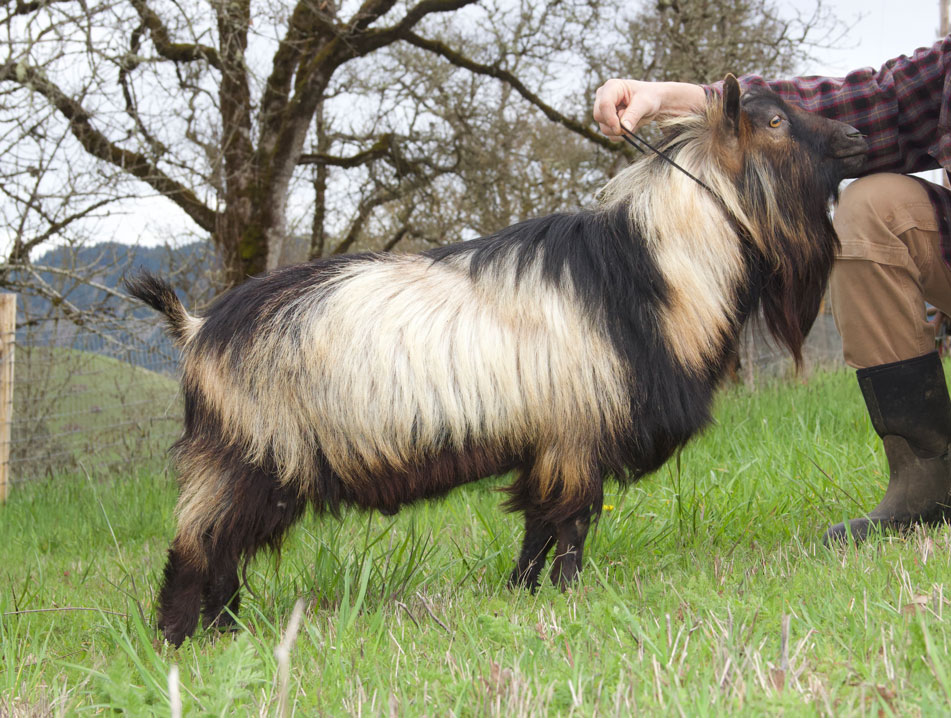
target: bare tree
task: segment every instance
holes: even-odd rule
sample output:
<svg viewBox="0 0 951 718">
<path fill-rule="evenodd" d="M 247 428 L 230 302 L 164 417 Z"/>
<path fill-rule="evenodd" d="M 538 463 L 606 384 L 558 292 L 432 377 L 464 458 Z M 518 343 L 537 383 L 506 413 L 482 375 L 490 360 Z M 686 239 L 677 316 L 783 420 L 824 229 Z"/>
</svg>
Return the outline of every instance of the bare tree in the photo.
<svg viewBox="0 0 951 718">
<path fill-rule="evenodd" d="M 347 67 L 398 41 L 413 42 L 442 52 L 441 44 L 416 33 L 430 16 L 460 12 L 474 0 L 424 0 L 412 5 L 389 0 L 369 0 L 348 9 L 329 1 L 301 0 L 292 9 L 276 3 L 252 15 L 250 1 L 212 2 L 207 5 L 108 0 L 95 4 L 66 2 L 18 3 L 4 20 L 10 39 L 9 55 L 0 67 L 0 82 L 21 114 L 37 107 L 56 116 L 56 130 L 67 129 L 77 147 L 96 160 L 142 182 L 172 202 L 212 239 L 222 256 L 227 285 L 279 263 L 287 230 L 286 212 L 292 181 L 318 110 L 330 96 L 345 91 L 331 83 Z M 418 186 L 423 170 L 405 163 L 406 155 L 390 133 L 366 138 L 366 146 L 349 155 L 320 154 L 318 161 L 327 166 L 354 168 L 385 154 L 402 174 L 418 176 L 402 182 L 401 190 Z M 354 207 L 358 219 L 391 198 L 384 192 Z M 560 116 L 563 122 L 574 122 L 597 143 L 596 135 L 576 120 Z"/>
<path fill-rule="evenodd" d="M 635 13 L 626 17 L 619 23 L 625 35 L 634 41 L 609 48 L 602 42 L 599 50 L 588 56 L 601 56 L 593 69 L 605 74 L 619 74 L 654 80 L 673 80 L 702 83 L 722 78 L 726 72 L 741 73 L 757 72 L 780 77 L 804 69 L 817 49 L 841 44 L 846 38 L 846 26 L 835 19 L 828 7 L 818 1 L 808 13 L 781 11 L 772 0 L 655 0 Z"/>
<path fill-rule="evenodd" d="M 410 247 L 485 233 L 525 216 L 580 203 L 602 179 L 616 149 L 587 121 L 591 85 L 620 72 L 650 78 L 710 79 L 729 69 L 786 70 L 803 57 L 801 42 L 823 23 L 819 17 L 780 23 L 768 0 L 663 0 L 632 13 L 625 4 L 575 0 L 539 4 L 525 0 L 364 0 L 361 4 L 316 0 L 251 6 L 249 0 L 180 3 L 173 0 L 21 1 L 6 4 L 0 27 L 6 33 L 7 57 L 0 62 L 0 150 L 0 173 L 5 179 L 7 227 L 11 227 L 9 267 L 28 263 L 32 252 L 50 240 L 80 243 L 90 240 L 90 220 L 127 196 L 157 195 L 189 219 L 196 236 L 211 238 L 220 258 L 225 287 L 280 263 L 362 248 Z"/>
<path fill-rule="evenodd" d="M 349 196 L 361 196 L 362 208 L 387 198 L 374 213 L 360 214 L 341 231 L 318 191 L 312 236 L 324 238 L 312 245 L 313 257 L 343 249 L 414 248 L 486 234 L 526 217 L 590 204 L 598 187 L 631 157 L 626 145 L 605 146 L 594 141 L 569 118 L 586 118 L 596 85 L 612 76 L 704 82 L 721 78 L 727 71 L 784 74 L 805 68 L 817 48 L 840 40 L 843 27 L 818 3 L 808 15 L 785 17 L 767 0 L 684 0 L 678 3 L 652 2 L 639 7 L 618 1 L 571 8 L 571 13 L 534 25 L 526 12 L 518 16 L 524 27 L 494 34 L 448 25 L 437 42 L 413 38 L 385 49 L 375 57 L 371 73 L 346 72 L 346 86 L 362 88 L 367 102 L 379 102 L 381 117 L 400 110 L 427 121 L 424 129 L 414 124 L 408 136 L 386 135 L 381 139 L 398 144 L 407 156 L 424 157 L 428 172 L 409 173 L 415 166 L 407 161 L 400 165 L 377 144 L 375 157 L 365 156 L 368 170 L 347 186 Z M 361 126 L 360 146 L 367 146 L 374 129 L 372 123 Z M 338 170 L 321 166 L 323 188 L 328 176 L 342 182 Z M 399 190 L 397 178 L 420 180 Z M 317 141 L 331 141 L 326 134 L 318 132 Z M 531 38 L 524 44 L 513 43 L 513 38 Z"/>
</svg>

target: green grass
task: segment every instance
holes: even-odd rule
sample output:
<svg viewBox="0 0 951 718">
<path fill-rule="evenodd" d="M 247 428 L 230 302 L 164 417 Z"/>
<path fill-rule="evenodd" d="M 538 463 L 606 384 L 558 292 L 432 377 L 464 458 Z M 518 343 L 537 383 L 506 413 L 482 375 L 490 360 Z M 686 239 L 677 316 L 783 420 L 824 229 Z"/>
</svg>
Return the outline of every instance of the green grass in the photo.
<svg viewBox="0 0 951 718">
<path fill-rule="evenodd" d="M 280 715 L 281 678 L 276 653 L 298 597 L 306 598 L 304 616 L 290 656 L 286 715 L 502 716 L 671 714 L 676 715 L 943 715 L 951 711 L 951 618 L 943 620 L 951 571 L 951 535 L 947 528 L 920 530 L 906 537 L 879 537 L 860 547 L 828 551 L 816 542 L 827 525 L 875 505 L 883 486 L 886 466 L 850 373 L 832 373 L 749 392 L 731 388 L 718 402 L 717 424 L 664 469 L 623 494 L 609 484 L 606 511 L 588 543 L 583 579 L 565 595 L 547 585 L 534 596 L 504 585 L 520 539 L 520 519 L 499 511 L 498 481 L 470 486 L 391 518 L 349 511 L 340 522 L 308 516 L 291 534 L 280 561 L 265 555 L 251 564 L 238 632 L 220 635 L 199 634 L 176 651 L 163 644 L 154 630 L 154 600 L 164 554 L 173 527 L 174 483 L 168 476 L 128 473 L 113 480 L 19 485 L 0 515 L 0 715 L 170 714 L 168 673 L 178 666 L 184 716 Z"/>
</svg>

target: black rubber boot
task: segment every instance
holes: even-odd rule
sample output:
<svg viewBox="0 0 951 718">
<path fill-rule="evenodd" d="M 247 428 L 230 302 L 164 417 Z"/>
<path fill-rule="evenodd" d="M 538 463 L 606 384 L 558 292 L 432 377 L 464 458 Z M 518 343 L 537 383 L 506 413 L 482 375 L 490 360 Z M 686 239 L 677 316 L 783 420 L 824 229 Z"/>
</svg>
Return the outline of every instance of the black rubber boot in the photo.
<svg viewBox="0 0 951 718">
<path fill-rule="evenodd" d="M 828 529 L 823 539 L 827 545 L 847 539 L 849 532 L 856 543 L 863 541 L 875 527 L 885 530 L 901 530 L 915 523 L 932 523 L 951 515 L 951 453 L 951 406 L 940 359 L 936 351 L 916 358 L 859 370 L 857 377 L 874 429 L 882 439 L 889 466 L 889 482 L 883 499 L 867 516 L 837 524 Z"/>
</svg>

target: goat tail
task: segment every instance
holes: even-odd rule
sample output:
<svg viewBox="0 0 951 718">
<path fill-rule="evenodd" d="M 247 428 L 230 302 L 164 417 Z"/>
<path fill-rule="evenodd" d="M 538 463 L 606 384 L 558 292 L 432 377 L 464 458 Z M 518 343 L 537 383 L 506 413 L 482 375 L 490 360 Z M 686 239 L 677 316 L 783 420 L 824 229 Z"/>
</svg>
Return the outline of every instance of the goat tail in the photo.
<svg viewBox="0 0 951 718">
<path fill-rule="evenodd" d="M 166 316 L 170 335 L 178 346 L 185 346 L 201 324 L 201 320 L 189 314 L 169 283 L 143 270 L 135 276 L 125 278 L 123 282 L 128 293 Z"/>
</svg>

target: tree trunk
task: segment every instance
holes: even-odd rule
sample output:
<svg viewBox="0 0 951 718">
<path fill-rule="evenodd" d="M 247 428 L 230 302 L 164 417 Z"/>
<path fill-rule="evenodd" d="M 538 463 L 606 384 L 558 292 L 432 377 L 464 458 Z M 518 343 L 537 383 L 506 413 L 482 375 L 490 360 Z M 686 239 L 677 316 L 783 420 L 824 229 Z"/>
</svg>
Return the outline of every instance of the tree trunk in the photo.
<svg viewBox="0 0 951 718">
<path fill-rule="evenodd" d="M 326 195 L 329 172 L 328 166 L 319 164 L 314 169 L 312 184 L 314 191 L 314 207 L 312 219 L 309 253 L 310 259 L 324 256 L 326 244 Z M 327 154 L 330 149 L 330 143 L 327 135 L 323 104 L 321 101 L 316 113 L 316 126 L 317 142 L 315 150 L 318 154 Z"/>
<path fill-rule="evenodd" d="M 250 0 L 226 0 L 215 4 L 220 43 L 221 73 L 219 100 L 222 125 L 222 154 L 225 172 L 224 210 L 219 213 L 214 239 L 222 255 L 226 287 L 234 286 L 265 270 L 267 247 L 263 238 L 267 236 L 266 217 L 266 192 L 261 192 L 260 170 L 256 165 L 252 141 L 251 98 L 245 57 L 250 23 Z"/>
</svg>

